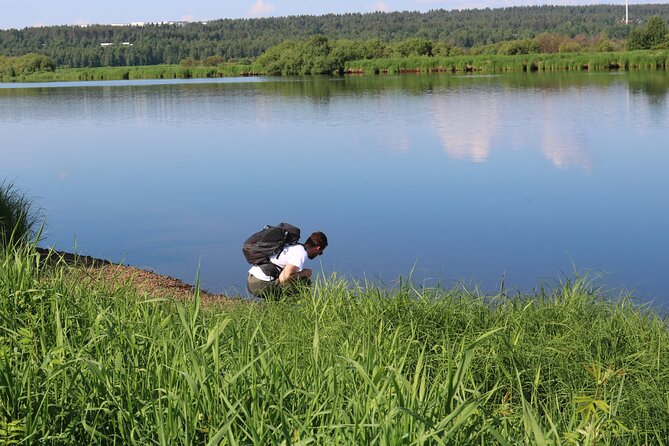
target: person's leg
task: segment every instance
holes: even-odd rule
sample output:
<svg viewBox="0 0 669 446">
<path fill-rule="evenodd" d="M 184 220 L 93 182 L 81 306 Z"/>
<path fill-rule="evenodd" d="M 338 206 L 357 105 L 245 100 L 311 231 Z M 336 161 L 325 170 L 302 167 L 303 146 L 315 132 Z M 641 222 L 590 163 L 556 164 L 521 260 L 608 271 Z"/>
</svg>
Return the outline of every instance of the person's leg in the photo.
<svg viewBox="0 0 669 446">
<path fill-rule="evenodd" d="M 261 280 L 250 274 L 248 275 L 247 282 L 247 290 L 253 295 L 259 298 L 274 300 L 280 299 L 280 289 L 273 282 Z"/>
<path fill-rule="evenodd" d="M 249 273 L 247 280 L 247 290 L 253 295 L 257 297 L 260 295 L 265 288 L 270 282 L 263 281 L 250 274 Z"/>
</svg>

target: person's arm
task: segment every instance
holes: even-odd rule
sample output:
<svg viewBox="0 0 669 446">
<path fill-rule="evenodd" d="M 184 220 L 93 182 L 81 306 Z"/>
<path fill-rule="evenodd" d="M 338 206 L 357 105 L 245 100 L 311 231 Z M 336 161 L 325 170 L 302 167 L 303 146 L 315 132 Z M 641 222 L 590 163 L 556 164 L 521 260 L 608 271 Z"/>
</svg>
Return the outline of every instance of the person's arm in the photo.
<svg viewBox="0 0 669 446">
<path fill-rule="evenodd" d="M 300 270 L 297 266 L 288 263 L 284 268 L 278 278 L 280 284 L 288 281 L 296 277 L 304 277 L 309 278 L 312 274 L 312 269 L 304 269 Z"/>
</svg>

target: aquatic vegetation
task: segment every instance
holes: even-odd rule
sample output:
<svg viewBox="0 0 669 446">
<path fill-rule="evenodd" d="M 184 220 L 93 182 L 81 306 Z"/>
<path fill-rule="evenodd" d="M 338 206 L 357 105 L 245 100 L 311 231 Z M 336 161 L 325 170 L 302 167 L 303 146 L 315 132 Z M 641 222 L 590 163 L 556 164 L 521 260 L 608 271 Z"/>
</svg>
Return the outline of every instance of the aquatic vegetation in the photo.
<svg viewBox="0 0 669 446">
<path fill-rule="evenodd" d="M 669 52 L 665 50 L 649 51 L 632 51 L 565 53 L 548 54 L 544 53 L 509 55 L 494 54 L 462 55 L 447 57 L 431 57 L 423 56 L 350 61 L 345 63 L 345 72 L 371 74 L 413 72 L 475 72 L 488 73 L 550 71 L 589 71 L 626 70 L 666 70 Z"/>
</svg>

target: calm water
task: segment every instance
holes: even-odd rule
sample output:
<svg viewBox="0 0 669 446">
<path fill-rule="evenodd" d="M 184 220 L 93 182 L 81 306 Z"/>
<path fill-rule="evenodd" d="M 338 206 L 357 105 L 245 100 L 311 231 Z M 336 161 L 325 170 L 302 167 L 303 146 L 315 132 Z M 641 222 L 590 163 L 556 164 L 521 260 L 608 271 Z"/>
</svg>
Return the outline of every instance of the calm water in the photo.
<svg viewBox="0 0 669 446">
<path fill-rule="evenodd" d="M 246 266 L 240 250 L 244 238 L 264 225 L 286 221 L 302 227 L 304 233 L 322 229 L 330 239 L 330 246 L 315 268 L 354 278 L 365 278 L 391 284 L 412 272 L 414 281 L 452 286 L 462 281 L 489 291 L 497 289 L 503 277 L 507 288 L 528 289 L 557 282 L 575 270 L 604 275 L 598 282 L 614 291 L 624 287 L 643 299 L 668 304 L 669 234 L 669 143 L 669 75 L 663 73 L 473 76 L 413 76 L 331 79 L 282 79 L 268 78 L 165 82 L 113 82 L 26 85 L 0 84 L 0 181 L 6 178 L 35 198 L 47 216 L 46 245 L 143 267 L 193 283 L 199 267 L 204 289 L 244 294 Z"/>
</svg>

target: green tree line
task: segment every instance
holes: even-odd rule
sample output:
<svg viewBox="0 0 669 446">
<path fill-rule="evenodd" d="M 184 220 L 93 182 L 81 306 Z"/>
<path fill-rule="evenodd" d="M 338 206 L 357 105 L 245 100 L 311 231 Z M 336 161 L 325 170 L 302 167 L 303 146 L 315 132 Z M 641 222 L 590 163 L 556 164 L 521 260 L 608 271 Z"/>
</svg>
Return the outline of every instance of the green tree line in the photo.
<svg viewBox="0 0 669 446">
<path fill-rule="evenodd" d="M 634 51 L 646 49 L 669 49 L 669 35 L 667 26 L 661 18 L 654 16 L 642 27 L 634 30 L 627 42 L 609 39 L 603 35 L 590 39 L 576 38 L 550 33 L 543 33 L 533 39 L 520 39 L 469 49 L 452 46 L 444 42 L 435 42 L 422 38 L 411 38 L 400 42 L 386 43 L 378 39 L 362 40 L 341 39 L 332 41 L 322 34 L 303 40 L 287 40 L 261 54 L 254 62 L 242 61 L 234 64 L 226 63 L 221 56 L 211 56 L 198 60 L 189 57 L 181 61 L 179 65 L 157 65 L 146 67 L 142 73 L 131 72 L 130 68 L 138 69 L 142 67 L 116 67 L 96 68 L 105 72 L 83 73 L 81 68 L 68 70 L 79 80 L 154 76 L 159 77 L 216 77 L 226 75 L 265 74 L 300 75 L 341 73 L 346 72 L 369 72 L 413 70 L 427 71 L 442 70 L 493 69 L 493 71 L 513 69 L 537 69 L 541 67 L 553 69 L 572 69 L 577 66 L 590 66 L 594 69 L 625 68 L 636 66 L 666 68 L 665 51 L 640 57 Z M 21 57 L 0 57 L 0 78 L 10 78 L 55 70 L 53 62 L 45 56 L 32 53 Z M 532 60 L 503 58 L 535 54 Z M 568 57 L 544 58 L 553 54 Z M 632 49 L 623 57 L 622 49 Z M 123 70 L 121 74 L 109 70 Z M 601 52 L 602 57 L 592 57 Z M 496 56 L 493 62 L 489 56 Z M 153 67 L 150 73 L 145 70 Z"/>
<path fill-rule="evenodd" d="M 444 42 L 436 42 L 424 38 L 416 37 L 397 42 L 386 43 L 378 39 L 362 40 L 353 40 L 343 39 L 332 41 L 322 35 L 303 40 L 288 40 L 267 50 L 256 61 L 262 72 L 273 74 L 295 75 L 341 73 L 345 71 L 347 62 L 353 61 L 391 59 L 403 59 L 432 57 L 439 58 L 468 55 L 493 55 L 510 56 L 528 54 L 541 54 L 588 52 L 608 52 L 626 49 L 634 50 L 647 49 L 664 49 L 669 47 L 669 36 L 667 26 L 661 17 L 654 16 L 649 19 L 648 23 L 632 31 L 629 41 L 615 40 L 602 35 L 589 38 L 580 35 L 574 38 L 561 34 L 543 32 L 534 38 L 516 39 L 469 49 L 454 46 Z M 423 65 L 423 61 L 419 61 L 414 68 L 418 68 Z"/>
<path fill-rule="evenodd" d="M 33 53 L 47 56 L 56 67 L 102 67 L 177 64 L 186 59 L 201 60 L 216 56 L 226 61 L 256 58 L 268 50 L 288 40 L 307 41 L 315 35 L 325 36 L 331 41 L 350 39 L 357 41 L 376 41 L 386 44 L 395 44 L 412 39 L 422 39 L 465 50 L 497 45 L 503 42 L 537 39 L 542 34 L 560 35 L 581 43 L 603 36 L 612 41 L 623 40 L 635 35 L 634 30 L 647 24 L 650 17 L 656 16 L 669 21 L 669 4 L 659 5 L 634 5 L 631 12 L 634 20 L 629 26 L 622 23 L 624 8 L 620 5 L 563 6 L 528 6 L 492 9 L 454 10 L 435 10 L 424 13 L 408 12 L 353 14 L 331 14 L 319 16 L 295 16 L 257 19 L 231 19 L 215 20 L 204 23 L 170 24 L 151 24 L 144 26 L 113 26 L 109 25 L 32 27 L 21 29 L 0 30 L 0 56 L 18 57 Z"/>
</svg>

